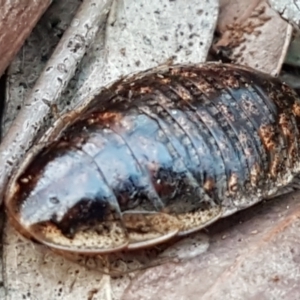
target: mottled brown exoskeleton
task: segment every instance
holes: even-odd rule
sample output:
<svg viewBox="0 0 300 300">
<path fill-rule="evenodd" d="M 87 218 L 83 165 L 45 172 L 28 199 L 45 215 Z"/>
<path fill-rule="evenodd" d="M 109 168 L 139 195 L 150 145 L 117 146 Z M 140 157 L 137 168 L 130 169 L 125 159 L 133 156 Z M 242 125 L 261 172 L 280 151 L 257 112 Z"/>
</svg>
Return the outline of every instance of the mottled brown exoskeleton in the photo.
<svg viewBox="0 0 300 300">
<path fill-rule="evenodd" d="M 5 197 L 6 210 L 13 224 L 24 235 L 57 250 L 85 254 L 102 254 L 148 247 L 201 229 L 221 218 L 251 206 L 263 199 L 272 197 L 289 184 L 300 171 L 300 101 L 290 88 L 276 79 L 244 67 L 225 64 L 208 63 L 199 65 L 189 65 L 165 66 L 124 78 L 104 90 L 70 117 L 70 123 L 62 129 L 54 128 L 46 146 L 42 144 L 33 148 L 11 179 Z"/>
</svg>

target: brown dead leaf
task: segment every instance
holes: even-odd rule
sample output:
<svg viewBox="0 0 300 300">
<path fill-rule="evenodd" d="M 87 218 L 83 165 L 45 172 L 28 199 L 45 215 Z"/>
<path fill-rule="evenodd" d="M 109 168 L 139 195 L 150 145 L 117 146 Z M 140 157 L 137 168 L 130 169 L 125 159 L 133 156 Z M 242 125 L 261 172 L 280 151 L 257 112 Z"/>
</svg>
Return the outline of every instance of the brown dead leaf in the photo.
<svg viewBox="0 0 300 300">
<path fill-rule="evenodd" d="M 220 35 L 220 39 L 213 45 L 213 49 L 218 53 L 220 52 L 235 63 L 249 66 L 273 75 L 277 76 L 280 70 L 288 48 L 291 38 L 292 30 L 292 26 L 285 21 L 269 6 L 267 1 L 253 0 L 234 1 L 222 0 L 220 3 L 220 14 L 217 29 Z"/>
<path fill-rule="evenodd" d="M 0 2 L 0 42 L 1 46 L 0 51 L 0 76 L 1 76 L 21 47 L 41 16 L 52 2 L 49 0 L 27 1 L 11 1 L 5 0 Z"/>
</svg>

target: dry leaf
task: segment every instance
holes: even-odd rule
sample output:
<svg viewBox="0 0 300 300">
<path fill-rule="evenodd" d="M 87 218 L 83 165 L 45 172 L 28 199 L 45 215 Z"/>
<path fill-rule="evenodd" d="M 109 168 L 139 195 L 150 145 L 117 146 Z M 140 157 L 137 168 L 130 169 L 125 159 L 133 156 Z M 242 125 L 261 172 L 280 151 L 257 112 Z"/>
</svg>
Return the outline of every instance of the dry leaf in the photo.
<svg viewBox="0 0 300 300">
<path fill-rule="evenodd" d="M 0 2 L 0 42 L 1 46 L 0 51 L 0 77 L 11 62 L 18 51 L 19 51 L 25 40 L 29 35 L 39 19 L 51 3 L 51 0 L 27 1 L 9 1 L 5 0 Z"/>
<path fill-rule="evenodd" d="M 220 3 L 220 15 L 217 28 L 221 36 L 214 46 L 215 51 L 220 52 L 235 63 L 246 65 L 264 72 L 277 76 L 279 73 L 283 62 L 291 39 L 292 31 L 292 26 L 282 19 L 275 11 L 270 8 L 267 1 L 253 0 L 234 1 L 222 0 Z"/>
</svg>

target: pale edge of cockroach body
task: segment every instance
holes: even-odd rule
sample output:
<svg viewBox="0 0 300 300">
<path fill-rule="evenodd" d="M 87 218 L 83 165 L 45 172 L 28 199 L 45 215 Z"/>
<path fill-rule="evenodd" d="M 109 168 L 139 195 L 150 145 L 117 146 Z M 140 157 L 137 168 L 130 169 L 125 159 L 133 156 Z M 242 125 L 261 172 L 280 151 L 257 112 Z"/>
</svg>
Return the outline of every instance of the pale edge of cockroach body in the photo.
<svg viewBox="0 0 300 300">
<path fill-rule="evenodd" d="M 9 202 L 14 196 L 18 188 L 17 180 L 40 151 L 50 143 L 58 139 L 65 128 L 70 126 L 88 107 L 94 96 L 90 96 L 84 102 L 71 112 L 68 112 L 55 122 L 53 126 L 48 129 L 37 145 L 32 147 L 19 167 L 13 173 L 8 183 L 4 198 L 5 205 L 9 215 L 12 220 L 13 224 L 21 234 L 28 238 L 34 238 L 31 233 L 29 228 L 25 228 L 17 219 L 14 215 L 13 211 L 8 211 L 10 206 Z M 270 179 L 261 190 L 254 187 L 249 191 L 244 194 L 236 195 L 233 201 L 231 196 L 229 201 L 221 204 L 219 213 L 203 225 L 188 231 L 179 233 L 175 235 L 179 236 L 183 236 L 202 229 L 222 218 L 227 217 L 239 211 L 243 210 L 252 206 L 263 200 L 275 197 L 280 189 L 288 185 L 300 172 L 300 162 L 293 165 L 293 168 L 286 171 L 284 175 L 273 180 Z M 154 244 L 149 241 L 140 244 L 140 247 L 136 247 L 132 244 L 123 245 L 118 248 L 101 250 L 92 252 L 82 249 L 69 249 L 58 246 L 39 240 L 39 242 L 59 251 L 66 252 L 71 252 L 89 255 L 110 253 L 125 250 L 132 250 L 154 246 Z M 122 78 L 122 82 L 130 82 L 139 79 L 152 73 L 163 72 L 182 66 L 187 67 L 189 64 L 181 64 L 171 66 L 163 65 L 156 68 L 133 74 L 127 76 Z M 210 63 L 196 64 L 190 64 L 201 68 L 201 66 L 212 66 L 216 65 L 237 70 L 255 71 L 248 67 L 226 64 L 215 62 Z M 161 243 L 172 238 L 173 234 L 156 242 Z M 101 88 L 101 91 L 109 90 L 109 88 Z M 116 86 L 116 81 L 112 85 Z"/>
</svg>

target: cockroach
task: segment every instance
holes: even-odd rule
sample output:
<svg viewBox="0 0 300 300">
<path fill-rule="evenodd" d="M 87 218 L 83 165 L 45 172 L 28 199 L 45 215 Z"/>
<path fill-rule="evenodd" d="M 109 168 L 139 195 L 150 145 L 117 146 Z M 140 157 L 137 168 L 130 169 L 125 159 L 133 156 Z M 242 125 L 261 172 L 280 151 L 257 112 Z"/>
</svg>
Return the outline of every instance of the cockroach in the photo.
<svg viewBox="0 0 300 300">
<path fill-rule="evenodd" d="M 145 248 L 168 241 L 174 237 L 183 236 L 199 230 L 222 218 L 249 207 L 264 199 L 275 197 L 281 190 L 289 185 L 300 171 L 300 100 L 292 89 L 277 79 L 249 68 L 230 64 L 207 63 L 196 65 L 163 66 L 123 78 L 112 84 L 72 113 L 66 116 L 68 123 L 61 127 L 55 125 L 49 132 L 47 141 L 32 148 L 21 165 L 14 173 L 8 185 L 5 197 L 5 205 L 9 218 L 20 233 L 55 250 L 86 255 L 103 254 Z"/>
</svg>

